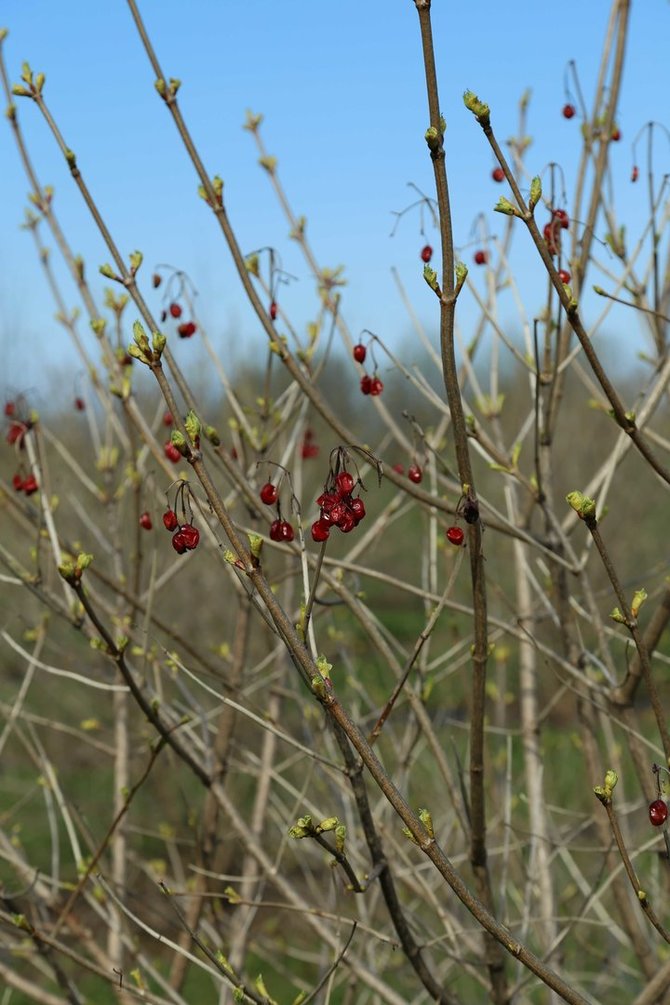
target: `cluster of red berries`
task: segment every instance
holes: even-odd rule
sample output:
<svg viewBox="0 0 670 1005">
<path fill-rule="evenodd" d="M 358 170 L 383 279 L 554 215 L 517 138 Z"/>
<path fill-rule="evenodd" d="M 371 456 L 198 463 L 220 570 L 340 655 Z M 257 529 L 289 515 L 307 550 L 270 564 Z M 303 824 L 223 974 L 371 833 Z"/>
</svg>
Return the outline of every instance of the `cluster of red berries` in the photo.
<svg viewBox="0 0 670 1005">
<path fill-rule="evenodd" d="M 312 524 L 311 531 L 313 540 L 318 543 L 327 542 L 332 527 L 336 527 L 344 533 L 349 533 L 363 520 L 366 514 L 365 504 L 359 496 L 353 497 L 356 481 L 350 472 L 343 470 L 336 473 L 331 472 L 323 493 L 317 498 L 316 503 L 320 509 L 320 517 Z"/>
<path fill-rule="evenodd" d="M 17 472 L 13 477 L 12 482 L 13 488 L 18 492 L 24 492 L 28 497 L 37 491 L 39 487 L 35 476 L 31 473 L 26 476 L 19 472 Z"/>
<path fill-rule="evenodd" d="M 561 246 L 560 230 L 569 228 L 570 222 L 569 217 L 566 211 L 562 209 L 554 209 L 552 212 L 552 219 L 544 226 L 543 233 L 544 239 L 549 253 L 552 257 L 560 254 Z"/>
<path fill-rule="evenodd" d="M 384 387 L 383 383 L 375 371 L 372 376 L 365 373 L 361 378 L 360 385 L 361 393 L 365 395 L 378 396 L 382 393 Z M 363 364 L 367 355 L 367 348 L 360 340 L 353 348 L 352 353 L 354 359 L 358 364 Z M 432 256 L 432 248 L 430 250 Z"/>
<path fill-rule="evenodd" d="M 167 319 L 168 315 L 178 321 L 182 316 L 184 310 L 178 302 L 174 301 L 169 304 L 168 309 L 161 312 L 161 323 Z M 180 322 L 177 328 L 178 335 L 182 338 L 190 338 L 197 332 L 197 324 L 191 320 Z"/>
<path fill-rule="evenodd" d="M 319 452 L 319 445 L 314 440 L 314 432 L 309 428 L 305 430 L 305 431 L 301 449 L 301 455 L 303 459 L 312 459 L 318 456 Z"/>
<path fill-rule="evenodd" d="M 269 536 L 272 541 L 279 542 L 289 543 L 293 541 L 295 537 L 294 529 L 289 521 L 282 519 L 280 509 L 278 504 L 279 494 L 278 487 L 268 480 L 261 488 L 259 494 L 260 499 L 265 505 L 272 506 L 277 505 L 277 518 L 270 524 Z"/>
<path fill-rule="evenodd" d="M 5 402 L 4 409 L 4 414 L 10 421 L 6 437 L 6 441 L 10 446 L 17 445 L 18 449 L 23 449 L 24 445 L 24 435 L 32 426 L 32 422 L 30 419 L 22 418 L 17 414 L 17 402 L 9 400 Z"/>
<path fill-rule="evenodd" d="M 166 529 L 173 534 L 172 539 L 172 545 L 174 549 L 178 554 L 182 554 L 189 550 L 194 550 L 198 545 L 200 538 L 200 534 L 197 528 L 193 524 L 191 519 L 180 524 L 176 511 L 169 507 L 163 515 L 163 523 Z"/>
</svg>

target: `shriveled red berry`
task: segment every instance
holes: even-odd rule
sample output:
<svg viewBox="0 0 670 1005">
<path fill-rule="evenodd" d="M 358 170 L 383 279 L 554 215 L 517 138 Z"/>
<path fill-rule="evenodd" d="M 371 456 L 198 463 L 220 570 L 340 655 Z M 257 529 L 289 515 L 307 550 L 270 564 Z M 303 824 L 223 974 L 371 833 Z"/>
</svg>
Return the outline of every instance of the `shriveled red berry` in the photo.
<svg viewBox="0 0 670 1005">
<path fill-rule="evenodd" d="M 611 140 L 614 142 L 619 142 L 622 135 L 621 130 L 616 126 L 611 133 Z"/>
<path fill-rule="evenodd" d="M 420 256 L 422 261 L 427 264 L 431 261 L 433 253 L 433 248 L 428 243 L 421 249 Z"/>
<path fill-rule="evenodd" d="M 560 279 L 562 283 L 566 284 L 570 283 L 571 278 L 571 274 L 567 270 L 561 269 L 558 274 Z"/>
<path fill-rule="evenodd" d="M 173 463 L 178 463 L 181 458 L 181 455 L 177 447 L 169 440 L 164 447 L 164 452 L 166 457 Z"/>
<path fill-rule="evenodd" d="M 488 252 L 482 249 L 478 249 L 474 255 L 474 260 L 475 264 L 479 265 L 483 265 L 487 263 L 488 259 Z"/>
<path fill-rule="evenodd" d="M 663 825 L 668 817 L 668 807 L 665 801 L 659 798 L 651 802 L 649 806 L 649 818 L 652 825 L 656 827 Z"/>
<path fill-rule="evenodd" d="M 379 377 L 376 376 L 372 378 L 370 388 L 370 395 L 375 396 L 381 395 L 384 386 L 383 383 Z"/>
<path fill-rule="evenodd" d="M 333 492 L 324 492 L 317 498 L 316 503 L 321 509 L 322 513 L 329 513 L 338 502 L 339 498 L 337 494 Z"/>
<path fill-rule="evenodd" d="M 447 529 L 446 534 L 447 540 L 455 546 L 461 546 L 464 540 L 464 532 L 459 526 L 451 526 Z"/>
<path fill-rule="evenodd" d="M 359 497 L 352 499 L 349 505 L 351 512 L 352 512 L 357 523 L 364 519 L 366 512 L 364 501 Z"/>
<path fill-rule="evenodd" d="M 349 533 L 355 528 L 358 522 L 350 506 L 346 505 L 343 508 L 343 512 L 341 517 L 337 524 L 338 528 L 344 533 Z"/>
<path fill-rule="evenodd" d="M 30 474 L 24 479 L 23 483 L 22 488 L 25 494 L 29 496 L 33 494 L 38 491 L 38 484 L 34 474 Z"/>
<path fill-rule="evenodd" d="M 505 176 L 502 167 L 498 166 L 492 170 L 491 177 L 495 182 L 500 183 L 504 181 Z"/>
<path fill-rule="evenodd" d="M 418 484 L 422 481 L 423 475 L 421 468 L 417 464 L 413 464 L 408 467 L 407 475 L 410 481 Z"/>
<path fill-rule="evenodd" d="M 181 530 L 177 530 L 173 535 L 172 540 L 172 545 L 175 551 L 179 554 L 183 554 L 187 550 L 187 546 L 185 538 Z"/>
<path fill-rule="evenodd" d="M 330 531 L 330 525 L 320 517 L 319 519 L 314 522 L 311 527 L 311 534 L 314 541 L 320 543 L 324 542 L 328 539 Z"/>
<path fill-rule="evenodd" d="M 178 519 L 176 513 L 169 507 L 163 514 L 162 519 L 166 529 L 171 532 L 175 530 L 178 526 Z"/>
<path fill-rule="evenodd" d="M 166 411 L 163 416 L 162 422 L 165 426 L 169 427 L 173 425 L 173 417 L 170 411 Z"/>
<path fill-rule="evenodd" d="M 158 288 L 161 284 L 162 280 L 160 275 L 157 273 L 152 274 L 152 284 L 153 288 Z"/>
<path fill-rule="evenodd" d="M 6 417 L 10 417 L 14 416 L 16 409 L 15 402 L 10 400 L 5 402 L 4 409 L 4 414 Z"/>
<path fill-rule="evenodd" d="M 341 498 L 350 494 L 353 490 L 355 483 L 354 477 L 348 471 L 342 471 L 337 474 L 335 481 L 338 493 Z"/>
<path fill-rule="evenodd" d="M 196 527 L 189 523 L 181 526 L 178 533 L 182 535 L 187 550 L 194 550 L 198 545 L 200 538 L 200 533 Z"/>
<path fill-rule="evenodd" d="M 575 106 L 567 102 L 563 107 L 562 112 L 563 117 L 568 120 L 572 118 L 576 114 L 576 110 Z"/>
<path fill-rule="evenodd" d="M 360 385 L 361 392 L 365 395 L 371 394 L 372 378 L 366 374 L 361 378 Z"/>
<path fill-rule="evenodd" d="M 145 530 L 150 531 L 153 525 L 151 517 L 148 511 L 144 511 L 140 516 L 139 521 L 140 527 Z"/>
<path fill-rule="evenodd" d="M 182 314 L 182 307 L 178 303 L 174 302 L 169 305 L 169 312 L 172 317 L 176 319 L 180 318 Z"/>
<path fill-rule="evenodd" d="M 565 210 L 559 208 L 552 211 L 552 215 L 554 219 L 558 221 L 562 229 L 568 229 L 570 222 L 568 214 Z"/>
<path fill-rule="evenodd" d="M 276 486 L 272 482 L 267 482 L 261 487 L 259 495 L 262 502 L 267 505 L 272 505 L 276 503 L 278 494 Z"/>
<path fill-rule="evenodd" d="M 272 301 L 269 307 L 269 315 L 271 320 L 274 321 L 276 320 L 278 313 L 278 306 L 276 302 Z"/>
<path fill-rule="evenodd" d="M 631 172 L 631 182 L 634 183 L 638 181 L 639 175 L 639 169 L 637 165 L 634 165 Z"/>
<path fill-rule="evenodd" d="M 356 362 L 362 364 L 366 358 L 367 352 L 366 347 L 363 343 L 359 343 L 354 346 L 352 352 L 353 357 Z"/>
</svg>

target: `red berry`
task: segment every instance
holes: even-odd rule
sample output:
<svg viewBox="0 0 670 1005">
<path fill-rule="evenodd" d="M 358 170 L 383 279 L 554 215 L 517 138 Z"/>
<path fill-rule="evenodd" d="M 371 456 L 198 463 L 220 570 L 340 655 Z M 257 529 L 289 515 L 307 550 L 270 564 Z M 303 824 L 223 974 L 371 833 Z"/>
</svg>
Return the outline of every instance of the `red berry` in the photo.
<svg viewBox="0 0 670 1005">
<path fill-rule="evenodd" d="M 182 338 L 190 338 L 196 333 L 197 327 L 195 323 L 191 321 L 180 324 L 177 329 L 178 335 Z"/>
<path fill-rule="evenodd" d="M 622 134 L 619 128 L 615 127 L 612 132 L 611 139 L 614 143 L 620 141 Z"/>
<path fill-rule="evenodd" d="M 576 114 L 576 110 L 573 104 L 567 103 L 563 106 L 562 113 L 563 117 L 567 119 L 571 119 Z"/>
<path fill-rule="evenodd" d="M 632 167 L 631 178 L 631 182 L 634 183 L 638 180 L 639 174 L 639 169 L 637 165 L 636 165 Z"/>
<path fill-rule="evenodd" d="M 169 307 L 169 313 L 173 318 L 178 319 L 182 314 L 182 307 L 178 303 L 172 302 Z"/>
<path fill-rule="evenodd" d="M 27 429 L 27 428 L 22 422 L 12 422 L 6 436 L 7 443 L 11 445 L 18 443 L 23 447 L 23 436 Z"/>
<path fill-rule="evenodd" d="M 278 495 L 276 487 L 271 482 L 267 482 L 262 487 L 259 494 L 261 501 L 267 505 L 273 505 L 277 500 Z"/>
<path fill-rule="evenodd" d="M 474 259 L 475 264 L 479 265 L 483 265 L 487 263 L 488 259 L 488 252 L 484 250 L 480 249 L 475 252 Z"/>
<path fill-rule="evenodd" d="M 291 524 L 287 521 L 281 521 L 280 528 L 280 533 L 281 535 L 280 540 L 287 542 L 293 541 L 295 536 L 294 530 Z"/>
<path fill-rule="evenodd" d="M 163 416 L 162 421 L 164 425 L 168 427 L 172 426 L 174 420 L 172 415 L 170 411 L 166 411 Z"/>
<path fill-rule="evenodd" d="M 454 526 L 450 526 L 445 533 L 448 541 L 456 546 L 462 545 L 464 538 L 464 532 L 460 527 Z"/>
<path fill-rule="evenodd" d="M 350 494 L 353 490 L 355 484 L 355 480 L 349 472 L 345 471 L 341 471 L 336 476 L 335 481 L 339 497 L 342 498 Z"/>
<path fill-rule="evenodd" d="M 173 463 L 178 463 L 181 458 L 181 455 L 177 447 L 169 440 L 164 447 L 164 452 L 166 457 Z"/>
<path fill-rule="evenodd" d="M 24 481 L 22 475 L 19 473 L 15 473 L 12 479 L 12 483 L 13 487 L 16 491 L 23 491 L 23 483 Z"/>
<path fill-rule="evenodd" d="M 274 321 L 276 320 L 278 312 L 278 307 L 276 302 L 272 301 L 269 307 L 269 315 L 271 320 Z"/>
<path fill-rule="evenodd" d="M 571 274 L 566 270 L 561 269 L 558 274 L 560 279 L 562 283 L 567 284 L 571 281 Z"/>
<path fill-rule="evenodd" d="M 4 415 L 7 417 L 11 417 L 15 414 L 16 406 L 14 401 L 7 401 L 4 406 Z"/>
<path fill-rule="evenodd" d="M 177 530 L 172 537 L 172 545 L 175 551 L 179 554 L 183 554 L 187 550 L 187 546 L 185 538 L 181 530 Z"/>
<path fill-rule="evenodd" d="M 270 525 L 269 535 L 271 540 L 276 541 L 281 541 L 281 529 L 282 521 L 276 518 Z"/>
<path fill-rule="evenodd" d="M 409 480 L 417 484 L 421 482 L 423 476 L 421 468 L 417 464 L 413 464 L 409 466 L 407 474 Z"/>
<path fill-rule="evenodd" d="M 364 395 L 369 395 L 371 392 L 372 383 L 372 379 L 369 375 L 365 374 L 361 379 L 360 383 L 360 387 L 361 391 Z"/>
<path fill-rule="evenodd" d="M 496 182 L 499 183 L 503 182 L 505 177 L 503 169 L 499 165 L 492 170 L 491 178 Z"/>
<path fill-rule="evenodd" d="M 139 522 L 141 528 L 145 530 L 150 531 L 153 526 L 151 517 L 149 513 L 146 511 L 140 515 Z"/>
<path fill-rule="evenodd" d="M 166 529 L 171 532 L 175 530 L 178 526 L 178 519 L 176 513 L 169 507 L 164 513 L 162 519 Z"/>
<path fill-rule="evenodd" d="M 553 218 L 558 221 L 562 229 L 567 229 L 570 223 L 568 214 L 565 210 L 561 209 L 553 209 L 552 214 Z"/>
<path fill-rule="evenodd" d="M 354 360 L 358 363 L 362 364 L 364 362 L 367 353 L 366 346 L 359 342 L 358 344 L 353 347 L 352 353 Z"/>
<path fill-rule="evenodd" d="M 349 533 L 355 528 L 358 522 L 351 508 L 347 504 L 344 508 L 343 514 L 338 524 L 339 529 L 344 533 Z"/>
<path fill-rule="evenodd" d="M 543 229 L 543 233 L 549 254 L 553 256 L 557 255 L 560 249 L 560 240 L 557 228 L 553 222 L 548 222 Z"/>
<path fill-rule="evenodd" d="M 153 288 L 158 288 L 162 283 L 161 277 L 158 273 L 154 273 L 152 277 L 152 284 Z"/>
<path fill-rule="evenodd" d="M 402 464 L 398 463 L 397 463 L 392 466 L 392 470 L 399 475 L 403 476 L 404 474 L 404 468 Z"/>
<path fill-rule="evenodd" d="M 366 509 L 363 500 L 359 497 L 358 497 L 351 500 L 350 509 L 353 514 L 357 524 L 366 516 Z"/>
<path fill-rule="evenodd" d="M 84 411 L 86 406 L 84 399 L 80 397 L 76 397 L 74 401 L 74 406 L 77 411 Z"/>
<path fill-rule="evenodd" d="M 319 452 L 319 446 L 313 442 L 306 441 L 302 443 L 301 453 L 302 459 L 310 459 L 318 456 Z"/>
<path fill-rule="evenodd" d="M 23 482 L 22 488 L 26 495 L 30 496 L 35 493 L 38 489 L 38 484 L 34 475 L 30 473 Z"/>
<path fill-rule="evenodd" d="M 198 545 L 200 537 L 200 533 L 196 527 L 189 523 L 181 526 L 178 533 L 182 535 L 185 545 L 188 550 L 194 550 Z"/>
<path fill-rule="evenodd" d="M 328 523 L 321 518 L 312 524 L 311 533 L 313 540 L 320 543 L 325 541 L 328 539 L 330 531 L 330 527 Z"/>
<path fill-rule="evenodd" d="M 650 803 L 649 808 L 649 818 L 652 825 L 656 827 L 663 825 L 668 817 L 668 807 L 665 801 L 659 798 Z"/>
<path fill-rule="evenodd" d="M 427 264 L 431 261 L 433 253 L 433 249 L 428 243 L 421 249 L 420 256 L 422 261 Z"/>
<path fill-rule="evenodd" d="M 375 376 L 371 381 L 370 390 L 370 395 L 375 396 L 379 396 L 382 392 L 384 387 L 383 383 L 379 377 Z"/>
</svg>

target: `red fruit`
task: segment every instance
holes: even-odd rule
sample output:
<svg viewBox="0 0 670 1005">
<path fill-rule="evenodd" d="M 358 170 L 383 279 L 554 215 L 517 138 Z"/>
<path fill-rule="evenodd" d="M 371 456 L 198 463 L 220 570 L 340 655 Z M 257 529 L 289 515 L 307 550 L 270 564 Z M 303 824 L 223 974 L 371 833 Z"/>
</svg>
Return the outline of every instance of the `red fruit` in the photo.
<svg viewBox="0 0 670 1005">
<path fill-rule="evenodd" d="M 12 482 L 13 488 L 17 491 L 23 491 L 23 478 L 21 474 L 17 473 L 12 477 Z"/>
<path fill-rule="evenodd" d="M 282 520 L 276 519 L 270 524 L 269 536 L 271 540 L 276 541 L 281 541 L 281 530 Z"/>
<path fill-rule="evenodd" d="M 164 323 L 167 317 L 167 312 L 164 310 L 161 311 L 160 319 L 161 323 Z"/>
<path fill-rule="evenodd" d="M 293 541 L 295 536 L 294 530 L 291 524 L 287 521 L 281 521 L 280 528 L 280 533 L 281 535 L 280 540 L 287 542 Z"/>
<path fill-rule="evenodd" d="M 505 177 L 503 169 L 499 166 L 498 166 L 492 170 L 491 178 L 496 182 L 499 183 L 503 182 Z"/>
<path fill-rule="evenodd" d="M 483 265 L 487 263 L 488 259 L 488 252 L 484 250 L 480 249 L 475 252 L 474 259 L 475 264 L 479 265 Z"/>
<path fill-rule="evenodd" d="M 355 480 L 349 472 L 345 471 L 341 471 L 336 476 L 335 481 L 339 497 L 342 498 L 350 494 L 353 490 L 355 484 Z"/>
<path fill-rule="evenodd" d="M 165 456 L 173 463 L 178 463 L 181 458 L 181 455 L 177 447 L 170 441 L 165 444 L 164 449 Z"/>
<path fill-rule="evenodd" d="M 563 117 L 569 120 L 576 114 L 576 110 L 573 104 L 567 103 L 563 106 L 562 113 Z"/>
<path fill-rule="evenodd" d="M 303 442 L 301 450 L 301 455 L 303 459 L 310 459 L 318 456 L 319 452 L 319 447 L 317 444 L 310 442 Z"/>
<path fill-rule="evenodd" d="M 554 223 L 550 222 L 544 226 L 543 233 L 549 254 L 553 256 L 558 254 L 560 246 L 560 240 L 557 229 Z"/>
<path fill-rule="evenodd" d="M 276 320 L 278 312 L 278 307 L 276 302 L 272 301 L 269 307 L 269 315 L 271 320 L 274 321 Z"/>
<path fill-rule="evenodd" d="M 150 531 L 153 526 L 151 517 L 149 513 L 146 511 L 140 515 L 139 522 L 141 528 L 145 530 Z"/>
<path fill-rule="evenodd" d="M 23 482 L 22 488 L 26 495 L 30 496 L 31 495 L 38 491 L 38 484 L 34 475 L 30 473 Z"/>
<path fill-rule="evenodd" d="M 559 270 L 558 274 L 560 279 L 562 283 L 567 284 L 571 281 L 571 274 L 566 270 Z"/>
<path fill-rule="evenodd" d="M 382 393 L 384 385 L 380 378 L 375 376 L 371 381 L 370 390 L 370 395 L 374 396 L 378 396 Z"/>
<path fill-rule="evenodd" d="M 158 288 L 161 284 L 162 280 L 160 274 L 154 273 L 152 277 L 152 284 L 153 288 Z"/>
<path fill-rule="evenodd" d="M 327 522 L 340 526 L 344 518 L 346 507 L 344 503 L 338 500 L 329 510 L 327 516 Z"/>
<path fill-rule="evenodd" d="M 18 443 L 23 446 L 22 440 L 27 428 L 22 422 L 12 422 L 6 436 L 7 443 L 11 445 Z"/>
<path fill-rule="evenodd" d="M 84 399 L 80 397 L 76 397 L 74 401 L 74 406 L 77 411 L 84 411 L 86 406 Z"/>
<path fill-rule="evenodd" d="M 402 464 L 398 463 L 392 466 L 392 470 L 399 475 L 404 475 L 404 468 Z"/>
<path fill-rule="evenodd" d="M 364 362 L 367 353 L 366 346 L 359 342 L 358 344 L 353 347 L 352 353 L 354 360 L 358 363 L 362 364 Z"/>
<path fill-rule="evenodd" d="M 164 425 L 168 427 L 172 426 L 174 420 L 172 415 L 170 411 L 166 411 L 163 416 L 162 421 Z"/>
<path fill-rule="evenodd" d="M 162 519 L 166 529 L 171 532 L 175 530 L 178 526 L 178 519 L 176 513 L 170 508 L 168 508 L 163 515 Z"/>
<path fill-rule="evenodd" d="M 361 392 L 365 395 L 371 394 L 372 378 L 366 374 L 361 378 L 360 385 Z"/>
<path fill-rule="evenodd" d="M 454 526 L 450 526 L 445 533 L 448 541 L 456 546 L 462 545 L 464 538 L 464 532 L 460 527 Z"/>
<path fill-rule="evenodd" d="M 652 825 L 656 827 L 663 825 L 668 817 L 668 807 L 665 801 L 659 798 L 650 803 L 649 808 L 649 818 Z"/>
<path fill-rule="evenodd" d="M 333 492 L 324 492 L 316 499 L 316 503 L 323 511 L 328 512 L 337 504 L 339 500 L 337 494 Z"/>
<path fill-rule="evenodd" d="M 631 178 L 631 182 L 633 183 L 637 182 L 639 175 L 639 169 L 637 165 L 636 165 L 632 167 Z"/>
<path fill-rule="evenodd" d="M 409 466 L 407 474 L 409 480 L 417 484 L 421 482 L 423 476 L 421 468 L 417 464 L 413 464 Z"/>
<path fill-rule="evenodd" d="M 15 402 L 11 401 L 7 401 L 4 406 L 4 415 L 7 417 L 11 417 L 15 414 L 16 408 Z"/>
<path fill-rule="evenodd" d="M 172 302 L 169 307 L 169 313 L 173 318 L 178 319 L 182 314 L 182 307 L 178 303 Z"/>
<path fill-rule="evenodd" d="M 363 500 L 359 497 L 351 500 L 349 505 L 357 524 L 366 516 L 366 509 Z"/>
<path fill-rule="evenodd" d="M 611 139 L 614 143 L 620 141 L 622 134 L 619 128 L 615 127 L 612 132 Z"/>
<path fill-rule="evenodd" d="M 342 518 L 338 524 L 339 529 L 344 533 L 349 533 L 355 528 L 358 522 L 351 508 L 347 506 Z"/>
<path fill-rule="evenodd" d="M 196 527 L 189 523 L 181 526 L 178 532 L 182 535 L 186 549 L 193 550 L 197 547 L 200 539 L 200 533 Z"/>
<path fill-rule="evenodd" d="M 312 524 L 311 531 L 312 538 L 315 542 L 322 543 L 328 539 L 330 531 L 330 527 L 328 523 L 321 518 Z"/>
<path fill-rule="evenodd" d="M 566 211 L 562 209 L 553 209 L 552 214 L 553 218 L 559 222 L 562 229 L 567 229 L 569 226 L 569 217 Z"/>
<path fill-rule="evenodd" d="M 428 243 L 421 249 L 420 256 L 422 261 L 427 264 L 431 261 L 433 253 L 433 249 Z"/>
<path fill-rule="evenodd" d="M 180 324 L 177 329 L 178 335 L 182 338 L 190 338 L 196 333 L 197 327 L 195 323 L 191 321 Z"/>
<path fill-rule="evenodd" d="M 267 482 L 262 487 L 259 494 L 261 501 L 267 505 L 273 505 L 277 500 L 278 495 L 276 486 L 274 486 L 271 482 Z"/>
<path fill-rule="evenodd" d="M 177 530 L 172 537 L 172 546 L 178 554 L 182 554 L 188 549 L 184 535 L 181 530 Z"/>
</svg>

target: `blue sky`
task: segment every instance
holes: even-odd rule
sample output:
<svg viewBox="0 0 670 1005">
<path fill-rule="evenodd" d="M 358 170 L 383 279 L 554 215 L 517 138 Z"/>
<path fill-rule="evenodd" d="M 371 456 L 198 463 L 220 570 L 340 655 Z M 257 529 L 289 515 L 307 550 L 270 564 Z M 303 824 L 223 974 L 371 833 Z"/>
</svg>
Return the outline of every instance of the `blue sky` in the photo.
<svg viewBox="0 0 670 1005">
<path fill-rule="evenodd" d="M 322 266 L 345 265 L 348 280 L 343 309 L 353 333 L 367 327 L 395 343 L 410 329 L 389 270 L 398 268 L 421 318 L 434 328 L 435 306 L 421 278 L 419 218 L 408 214 L 391 240 L 392 213 L 411 202 L 410 180 L 432 195 L 432 173 L 423 138 L 427 115 L 417 16 L 412 0 L 342 0 L 338 4 L 261 1 L 251 4 L 217 1 L 143 3 L 145 21 L 166 75 L 181 78 L 180 104 L 209 172 L 224 177 L 226 206 L 244 249 L 276 246 L 287 270 L 299 279 L 281 294 L 300 327 L 315 315 L 315 298 L 305 265 L 291 241 L 249 134 L 241 128 L 247 108 L 265 114 L 264 137 L 296 212 L 307 215 L 310 238 Z M 168 262 L 190 273 L 199 291 L 199 309 L 212 334 L 239 357 L 253 349 L 261 335 L 241 292 L 218 229 L 196 192 L 197 179 L 153 85 L 153 76 L 124 2 L 92 3 L 88 0 L 5 0 L 1 15 L 10 34 L 3 46 L 12 81 L 19 80 L 22 59 L 47 74 L 45 97 L 121 249 L 144 251 L 147 280 L 154 262 Z M 448 122 L 447 151 L 456 244 L 467 246 L 476 215 L 484 211 L 494 233 L 502 232 L 502 220 L 490 211 L 503 190 L 489 179 L 493 163 L 480 129 L 462 105 L 462 91 L 470 87 L 491 104 L 494 127 L 503 140 L 515 131 L 519 95 L 531 87 L 529 166 L 539 173 L 550 160 L 562 164 L 570 187 L 578 152 L 579 123 L 562 119 L 565 63 L 575 58 L 588 103 L 593 92 L 600 44 L 611 7 L 606 0 L 461 4 L 433 0 L 433 17 L 443 111 Z M 70 365 L 74 353 L 53 317 L 54 308 L 28 234 L 20 229 L 28 189 L 7 124 L 0 124 L 0 338 L 6 387 L 39 384 L 50 364 Z M 613 152 L 614 185 L 622 192 L 617 207 L 633 232 L 645 219 L 642 186 L 630 186 L 631 140 L 643 123 L 667 115 L 670 4 L 665 0 L 632 4 L 631 33 L 619 119 L 624 139 Z M 56 186 L 55 209 L 74 249 L 83 254 L 99 291 L 105 283 L 93 275 L 107 254 L 39 114 L 29 101 L 18 101 L 18 111 L 41 181 Z M 540 276 L 524 235 L 518 234 L 514 257 L 523 281 Z M 60 267 L 67 303 L 77 305 L 76 292 Z M 543 286 L 531 287 L 529 311 L 541 306 Z M 467 331 L 468 305 L 461 310 Z"/>
</svg>

